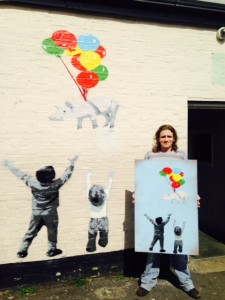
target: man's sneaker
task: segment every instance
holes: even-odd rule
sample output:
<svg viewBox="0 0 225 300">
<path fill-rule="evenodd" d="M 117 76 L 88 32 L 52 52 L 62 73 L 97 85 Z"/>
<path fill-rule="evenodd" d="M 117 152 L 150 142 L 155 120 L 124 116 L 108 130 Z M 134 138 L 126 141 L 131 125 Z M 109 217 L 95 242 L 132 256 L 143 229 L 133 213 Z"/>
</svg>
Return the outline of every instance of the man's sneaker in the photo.
<svg viewBox="0 0 225 300">
<path fill-rule="evenodd" d="M 200 294 L 198 290 L 194 288 L 188 291 L 185 292 L 191 297 L 195 299 L 199 299 L 200 298 Z"/>
<path fill-rule="evenodd" d="M 58 249 L 50 249 L 46 254 L 47 256 L 52 257 L 53 257 L 62 253 L 62 250 Z"/>
<path fill-rule="evenodd" d="M 136 295 L 140 297 L 143 297 L 145 296 L 150 292 L 145 289 L 141 287 L 140 286 L 136 292 Z"/>
<path fill-rule="evenodd" d="M 17 254 L 17 257 L 22 258 L 26 257 L 28 254 L 29 253 L 25 250 L 21 250 L 23 251 L 19 251 Z"/>
<path fill-rule="evenodd" d="M 166 250 L 165 249 L 161 249 L 160 252 L 166 252 Z"/>
</svg>

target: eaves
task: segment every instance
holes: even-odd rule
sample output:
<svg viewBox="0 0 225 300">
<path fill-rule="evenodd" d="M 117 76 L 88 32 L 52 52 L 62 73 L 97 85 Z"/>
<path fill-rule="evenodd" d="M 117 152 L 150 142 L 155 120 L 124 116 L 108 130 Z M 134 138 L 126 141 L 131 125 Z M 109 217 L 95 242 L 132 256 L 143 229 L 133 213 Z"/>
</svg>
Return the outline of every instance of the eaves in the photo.
<svg viewBox="0 0 225 300">
<path fill-rule="evenodd" d="M 217 28 L 225 25 L 225 3 L 221 4 L 222 1 L 208 0 L 204 1 L 200 0 L 154 0 L 84 0 L 86 1 L 78 0 L 73 1 L 53 0 L 28 0 L 8 1 L 0 0 L 0 7 L 3 5 L 30 7 L 38 9 L 48 9 L 66 11 L 89 14 L 108 16 L 125 19 L 132 19 L 168 23 L 184 24 L 203 27 Z"/>
</svg>

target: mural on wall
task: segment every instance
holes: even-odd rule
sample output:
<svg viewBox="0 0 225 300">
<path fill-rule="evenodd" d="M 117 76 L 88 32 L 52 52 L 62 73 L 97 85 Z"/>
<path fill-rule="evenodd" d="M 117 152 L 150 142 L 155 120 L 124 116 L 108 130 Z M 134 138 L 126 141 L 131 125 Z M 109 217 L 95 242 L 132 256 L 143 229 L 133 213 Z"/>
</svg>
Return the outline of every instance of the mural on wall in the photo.
<svg viewBox="0 0 225 300">
<path fill-rule="evenodd" d="M 140 252 L 168 253 L 173 254 L 183 254 L 198 255 L 199 248 L 198 241 L 198 217 L 196 201 L 197 199 L 197 162 L 193 160 L 178 161 L 150 160 L 136 160 L 136 167 L 135 172 L 136 182 L 135 193 L 136 197 L 135 212 L 135 251 Z"/>
<path fill-rule="evenodd" d="M 48 54 L 53 55 L 62 63 L 77 87 L 85 103 L 75 106 L 72 102 L 66 101 L 64 106 L 60 108 L 57 107 L 56 113 L 49 118 L 52 120 L 66 120 L 71 119 L 77 121 L 77 129 L 82 128 L 82 123 L 83 119 L 90 118 L 93 129 L 98 127 L 96 116 L 103 115 L 105 119 L 105 123 L 104 127 L 108 126 L 111 128 L 115 126 L 115 119 L 119 106 L 117 101 L 110 99 L 104 99 L 97 102 L 88 98 L 89 89 L 96 87 L 100 82 L 107 79 L 109 73 L 107 67 L 102 64 L 102 61 L 106 55 L 106 49 L 100 44 L 100 40 L 96 36 L 89 34 L 83 34 L 77 38 L 75 35 L 65 30 L 58 30 L 52 34 L 52 37 L 45 39 L 42 43 L 42 47 Z M 75 77 L 72 73 L 65 59 L 62 56 L 64 55 L 66 59 L 70 58 L 70 64 L 79 72 Z"/>
<path fill-rule="evenodd" d="M 108 243 L 109 221 L 107 215 L 107 204 L 110 194 L 111 186 L 112 188 L 113 174 L 109 172 L 109 182 L 107 188 L 105 188 L 98 184 L 91 184 L 91 180 L 92 172 L 88 171 L 86 179 L 87 183 L 87 198 L 89 202 L 89 206 L 90 218 L 88 229 L 88 242 L 86 248 L 86 252 L 92 252 L 96 251 L 96 239 L 99 232 L 99 237 L 98 244 L 102 247 L 106 247 Z"/>
<path fill-rule="evenodd" d="M 213 53 L 211 54 L 212 66 L 212 83 L 213 85 L 217 85 L 224 86 L 225 84 L 225 54 L 223 53 Z"/>
<path fill-rule="evenodd" d="M 84 119 L 90 119 L 91 128 L 97 128 L 99 122 L 98 117 L 100 116 L 105 122 L 104 126 L 111 128 L 115 126 L 115 120 L 119 105 L 117 101 L 106 99 L 89 100 L 89 90 L 108 78 L 108 69 L 101 63 L 106 54 L 106 50 L 100 43 L 99 39 L 92 35 L 82 35 L 78 39 L 72 34 L 67 31 L 60 30 L 53 33 L 52 37 L 44 40 L 42 44 L 43 49 L 48 53 L 56 57 L 63 65 L 73 80 L 80 93 L 81 99 L 77 105 L 67 100 L 61 108 L 57 107 L 57 111 L 49 118 L 52 120 L 64 120 L 71 119 L 75 121 L 78 129 L 82 128 Z M 8 160 L 3 160 L 3 165 L 7 168 L 27 185 L 31 189 L 32 197 L 32 212 L 30 222 L 27 230 L 22 240 L 20 248 L 17 254 L 18 259 L 27 257 L 29 248 L 43 226 L 47 227 L 47 232 L 48 246 L 46 254 L 49 258 L 62 254 L 62 250 L 57 248 L 58 228 L 58 222 L 59 190 L 70 178 L 74 170 L 74 166 L 79 156 L 73 158 L 69 159 L 70 163 L 62 176 L 56 179 L 55 169 L 51 166 L 47 166 L 36 171 L 36 177 L 31 176 L 19 169 L 15 167 L 13 163 Z M 106 247 L 108 243 L 109 222 L 107 215 L 107 205 L 112 185 L 113 174 L 109 173 L 109 181 L 107 189 L 98 184 L 90 184 L 91 171 L 87 176 L 87 196 L 89 203 L 90 217 L 88 231 L 88 240 L 86 248 L 87 253 L 96 251 L 96 243 L 97 235 L 99 234 L 98 244 L 102 247 Z M 70 59 L 71 66 L 80 72 L 76 77 L 72 73 L 66 63 Z M 63 53 L 67 58 L 67 60 L 62 57 Z"/>
<path fill-rule="evenodd" d="M 43 226 L 47 226 L 48 242 L 48 249 L 46 255 L 52 257 L 61 254 L 62 250 L 57 248 L 58 222 L 58 215 L 57 208 L 59 205 L 59 190 L 70 178 L 74 170 L 74 165 L 78 158 L 78 156 L 73 157 L 75 158 L 69 159 L 70 163 L 62 176 L 55 180 L 55 169 L 51 166 L 47 166 L 36 171 L 36 178 L 30 176 L 18 169 L 8 160 L 3 161 L 3 165 L 6 167 L 20 179 L 31 189 L 32 195 L 32 212 L 29 227 L 23 238 L 20 249 L 16 255 L 20 258 L 25 258 L 28 254 L 28 249 L 34 239 Z"/>
</svg>

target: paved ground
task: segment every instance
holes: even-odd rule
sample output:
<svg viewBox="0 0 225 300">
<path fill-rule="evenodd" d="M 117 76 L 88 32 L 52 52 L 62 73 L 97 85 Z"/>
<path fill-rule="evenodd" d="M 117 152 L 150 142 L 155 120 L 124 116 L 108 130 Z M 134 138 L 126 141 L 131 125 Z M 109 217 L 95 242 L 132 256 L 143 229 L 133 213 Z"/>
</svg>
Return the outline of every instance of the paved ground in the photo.
<svg viewBox="0 0 225 300">
<path fill-rule="evenodd" d="M 116 274 L 109 277 L 83 278 L 77 279 L 70 278 L 61 280 L 59 275 L 58 281 L 59 282 L 32 286 L 20 286 L 15 289 L 4 290 L 0 291 L 0 300 L 7 300 L 72 300 L 105 300 L 109 299 L 114 300 L 136 300 L 141 299 L 135 293 L 138 286 L 138 278 L 131 278 L 125 277 L 121 274 Z M 214 258 L 191 260 L 189 264 L 192 274 L 193 281 L 201 293 L 203 300 L 225 300 L 225 256 L 224 256 Z M 163 273 L 160 278 L 157 287 L 155 288 L 146 296 L 143 299 L 148 300 L 190 300 L 190 297 L 176 287 L 176 283 L 170 273 Z"/>
</svg>

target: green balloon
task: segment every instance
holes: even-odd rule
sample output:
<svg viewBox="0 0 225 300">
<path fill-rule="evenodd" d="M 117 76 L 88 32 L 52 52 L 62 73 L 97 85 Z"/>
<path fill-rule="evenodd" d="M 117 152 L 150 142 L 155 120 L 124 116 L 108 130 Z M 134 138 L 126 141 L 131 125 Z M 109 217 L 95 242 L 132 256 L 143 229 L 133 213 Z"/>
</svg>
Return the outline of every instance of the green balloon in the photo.
<svg viewBox="0 0 225 300">
<path fill-rule="evenodd" d="M 56 45 L 53 41 L 52 38 L 49 38 L 45 39 L 42 43 L 42 48 L 49 54 L 54 55 L 58 57 L 62 57 L 61 56 L 64 52 L 65 50 Z"/>
<path fill-rule="evenodd" d="M 162 171 L 159 172 L 161 176 L 166 176 L 167 174 Z"/>
<path fill-rule="evenodd" d="M 181 179 L 182 180 L 178 181 L 181 185 L 185 184 L 185 180 Z"/>
<path fill-rule="evenodd" d="M 98 75 L 99 79 L 99 81 L 101 81 L 105 80 L 108 76 L 108 70 L 105 66 L 101 65 L 96 68 L 91 71 L 95 73 Z"/>
</svg>

